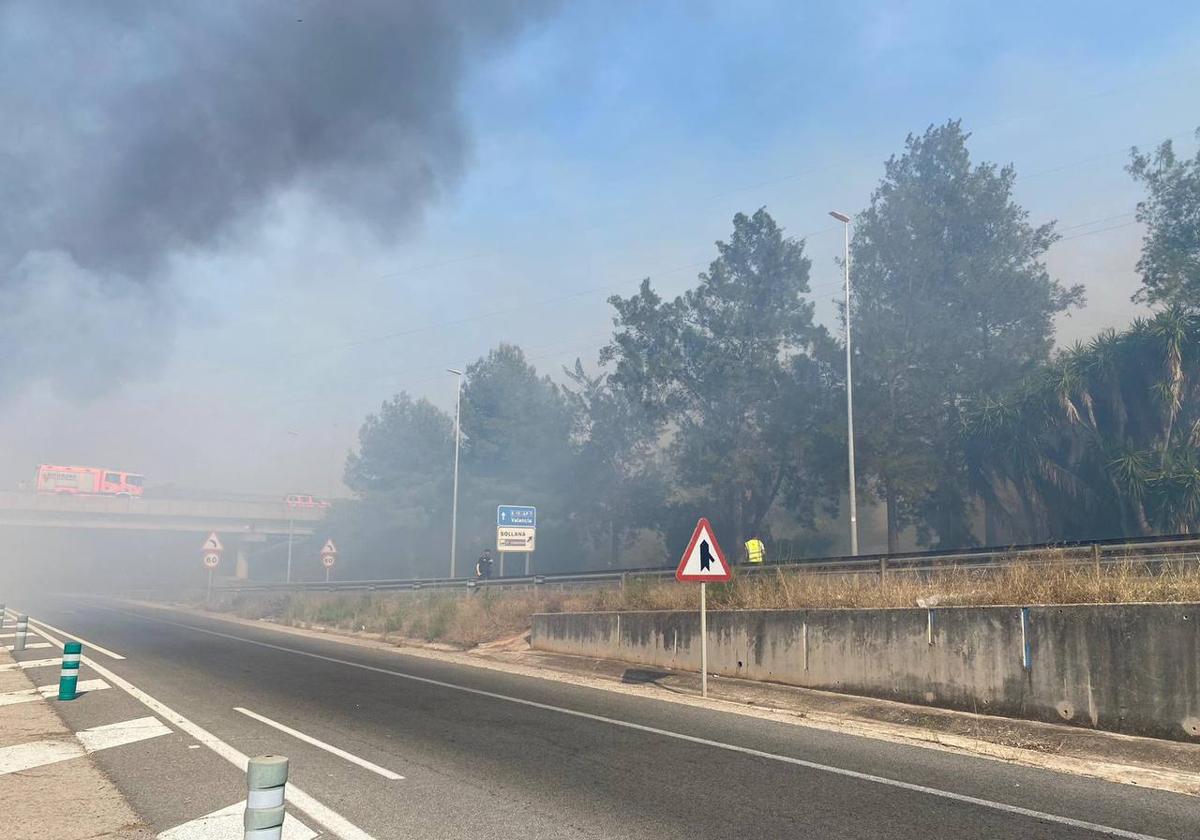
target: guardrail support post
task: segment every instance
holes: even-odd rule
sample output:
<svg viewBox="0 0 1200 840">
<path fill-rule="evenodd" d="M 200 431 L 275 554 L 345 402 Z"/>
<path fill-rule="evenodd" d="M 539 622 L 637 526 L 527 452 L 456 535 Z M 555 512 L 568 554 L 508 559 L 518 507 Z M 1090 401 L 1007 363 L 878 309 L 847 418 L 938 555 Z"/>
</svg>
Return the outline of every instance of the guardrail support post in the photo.
<svg viewBox="0 0 1200 840">
<path fill-rule="evenodd" d="M 28 626 L 28 616 L 19 614 L 17 618 L 16 627 L 16 633 L 13 650 L 17 652 L 26 650 Z"/>
<path fill-rule="evenodd" d="M 67 641 L 64 645 L 64 650 L 62 660 L 58 696 L 59 701 L 70 701 L 76 699 L 77 695 L 76 690 L 81 657 L 82 646 L 80 642 L 74 641 Z"/>
<path fill-rule="evenodd" d="M 1101 571 L 1101 552 L 1100 545 L 1094 543 L 1092 546 L 1092 554 L 1095 572 L 1098 577 Z"/>
<path fill-rule="evenodd" d="M 880 587 L 884 586 L 886 582 L 888 559 L 886 555 L 881 557 L 879 563 L 879 573 Z"/>
<path fill-rule="evenodd" d="M 249 759 L 247 770 L 247 797 L 244 818 L 244 840 L 281 840 L 285 813 L 285 790 L 288 774 L 288 760 L 285 756 L 266 755 Z"/>
</svg>

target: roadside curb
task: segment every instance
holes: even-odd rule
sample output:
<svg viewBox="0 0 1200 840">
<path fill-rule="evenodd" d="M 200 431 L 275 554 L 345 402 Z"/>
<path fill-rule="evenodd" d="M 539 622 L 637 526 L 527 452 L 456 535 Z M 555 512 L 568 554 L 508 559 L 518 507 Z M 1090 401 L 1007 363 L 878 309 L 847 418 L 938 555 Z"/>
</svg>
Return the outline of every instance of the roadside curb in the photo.
<svg viewBox="0 0 1200 840">
<path fill-rule="evenodd" d="M 655 679 L 632 683 L 623 680 L 632 672 L 645 671 L 628 663 L 522 650 L 506 650 L 502 644 L 466 652 L 376 640 L 335 630 L 313 630 L 184 607 L 128 599 L 119 603 L 314 639 L 576 685 L 764 719 L 831 732 L 973 756 L 1200 797 L 1200 746 L 970 713 L 911 706 L 890 701 L 725 678 L 710 679 L 710 698 L 699 697 L 698 675 L 680 672 L 656 672 Z M 1105 748 L 1094 750 L 1075 748 L 1068 754 L 1028 748 L 921 726 L 811 709 L 813 699 L 902 711 L 915 718 L 938 717 L 960 723 L 1002 724 L 1010 730 L 1028 733 L 1031 743 L 1084 737 Z M 1118 760 L 1133 753 L 1169 753 L 1170 765 Z"/>
</svg>

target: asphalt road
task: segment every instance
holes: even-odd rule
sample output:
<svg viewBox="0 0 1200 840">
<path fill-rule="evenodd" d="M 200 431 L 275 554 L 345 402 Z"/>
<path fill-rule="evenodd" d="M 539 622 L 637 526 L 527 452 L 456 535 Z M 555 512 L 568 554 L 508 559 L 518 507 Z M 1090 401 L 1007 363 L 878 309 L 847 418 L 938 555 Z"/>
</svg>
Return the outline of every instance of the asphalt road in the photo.
<svg viewBox="0 0 1200 840">
<path fill-rule="evenodd" d="M 56 630 L 42 629 L 55 642 L 70 634 L 91 644 L 81 679 L 104 679 L 113 687 L 58 706 L 74 730 L 155 714 L 171 728 L 171 734 L 94 753 L 96 759 L 157 833 L 175 829 L 179 838 L 216 836 L 185 833 L 189 822 L 235 804 L 244 797 L 244 777 L 234 765 L 239 754 L 279 753 L 291 758 L 290 820 L 344 840 L 399 838 L 896 838 L 1192 838 L 1200 836 L 1200 802 L 1193 798 L 611 692 L 412 657 L 186 615 L 75 599 L 43 599 L 18 605 Z M 16 656 L 31 661 L 54 653 L 39 649 Z M 311 743 L 312 738 L 344 752 L 336 755 Z M 126 658 L 117 660 L 95 650 L 95 644 Z"/>
</svg>

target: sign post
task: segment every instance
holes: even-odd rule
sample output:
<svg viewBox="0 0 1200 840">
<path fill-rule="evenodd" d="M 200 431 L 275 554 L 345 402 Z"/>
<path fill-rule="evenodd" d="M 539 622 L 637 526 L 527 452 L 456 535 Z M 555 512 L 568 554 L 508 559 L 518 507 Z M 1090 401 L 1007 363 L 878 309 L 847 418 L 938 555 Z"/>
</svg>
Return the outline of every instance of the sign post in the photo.
<svg viewBox="0 0 1200 840">
<path fill-rule="evenodd" d="M 223 545 L 215 532 L 211 532 L 202 545 L 202 561 L 208 572 L 206 599 L 206 604 L 210 604 L 213 574 L 220 562 Z"/>
<path fill-rule="evenodd" d="M 709 581 L 726 582 L 732 578 L 732 570 L 718 544 L 709 521 L 702 517 L 698 523 L 676 571 L 676 579 L 682 582 L 700 582 L 701 685 L 702 697 L 707 697 L 707 629 L 706 586 Z"/>
<path fill-rule="evenodd" d="M 321 562 L 325 569 L 326 582 L 329 582 L 331 570 L 336 561 L 337 549 L 332 539 L 328 539 L 321 550 Z"/>
<path fill-rule="evenodd" d="M 531 506 L 500 505 L 497 509 L 497 550 L 501 555 L 500 577 L 504 576 L 505 553 L 525 553 L 525 575 L 529 576 L 531 569 L 531 558 L 536 546 L 536 508 Z"/>
</svg>

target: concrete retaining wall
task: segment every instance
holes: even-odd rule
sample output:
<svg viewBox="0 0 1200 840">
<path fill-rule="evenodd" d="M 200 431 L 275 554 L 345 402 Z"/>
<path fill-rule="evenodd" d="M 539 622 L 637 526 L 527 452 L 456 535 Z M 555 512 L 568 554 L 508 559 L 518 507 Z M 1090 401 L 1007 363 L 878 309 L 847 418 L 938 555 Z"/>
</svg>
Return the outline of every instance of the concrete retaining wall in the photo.
<svg viewBox="0 0 1200 840">
<path fill-rule="evenodd" d="M 708 619 L 710 673 L 987 713 L 1044 720 L 1186 741 L 1200 741 L 1200 604 L 1141 604 L 1125 605 L 857 610 L 710 611 Z M 539 650 L 622 660 L 654 667 L 699 670 L 699 615 L 694 612 L 539 614 L 533 619 L 532 646 Z"/>
</svg>

